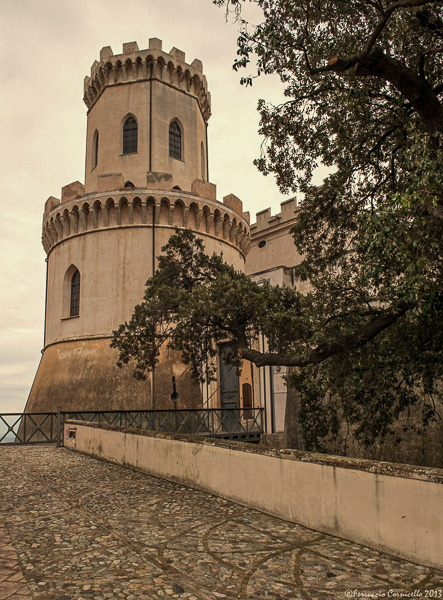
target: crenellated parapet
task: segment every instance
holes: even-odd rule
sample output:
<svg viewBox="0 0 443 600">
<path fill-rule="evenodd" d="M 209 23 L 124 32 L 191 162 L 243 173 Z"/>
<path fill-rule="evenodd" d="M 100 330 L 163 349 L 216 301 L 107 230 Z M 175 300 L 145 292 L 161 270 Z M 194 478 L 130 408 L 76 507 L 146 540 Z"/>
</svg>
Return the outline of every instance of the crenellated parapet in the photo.
<svg viewBox="0 0 443 600">
<path fill-rule="evenodd" d="M 185 53 L 173 47 L 169 53 L 162 51 L 162 41 L 153 37 L 149 42 L 149 48 L 145 50 L 139 50 L 137 42 L 123 43 L 123 53 L 115 55 L 109 46 L 102 49 L 100 55 L 100 60 L 93 63 L 90 76 L 85 78 L 84 87 L 84 101 L 89 110 L 93 106 L 105 88 L 131 82 L 153 79 L 158 80 L 189 94 L 197 98 L 206 123 L 211 115 L 211 97 L 209 92 L 206 78 L 203 74 L 203 67 L 201 61 L 196 58 L 190 65 L 185 62 Z"/>
<path fill-rule="evenodd" d="M 99 230 L 132 227 L 174 227 L 190 228 L 196 232 L 214 237 L 234 246 L 246 257 L 250 246 L 249 226 L 246 218 L 233 209 L 230 195 L 226 199 L 225 203 L 199 198 L 192 194 L 173 192 L 167 194 L 163 191 L 133 190 L 129 193 L 125 192 L 85 195 L 63 203 L 51 197 L 50 210 L 44 216 L 42 238 L 43 246 L 47 254 L 59 243 L 69 238 Z"/>
<path fill-rule="evenodd" d="M 294 220 L 299 209 L 296 196 L 280 203 L 281 211 L 276 214 L 272 214 L 271 208 L 268 208 L 256 213 L 256 220 L 251 226 L 251 234 L 259 234 L 279 225 L 290 223 Z"/>
</svg>

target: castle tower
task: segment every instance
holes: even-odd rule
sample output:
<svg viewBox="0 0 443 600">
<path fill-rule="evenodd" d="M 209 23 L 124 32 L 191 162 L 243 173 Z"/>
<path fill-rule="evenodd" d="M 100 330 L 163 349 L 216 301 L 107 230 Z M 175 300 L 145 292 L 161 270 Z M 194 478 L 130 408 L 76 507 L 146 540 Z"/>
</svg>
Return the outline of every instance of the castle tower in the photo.
<svg viewBox="0 0 443 600">
<path fill-rule="evenodd" d="M 139 50 L 136 42 L 124 44 L 122 54 L 114 55 L 110 47 L 103 48 L 84 83 L 84 100 L 88 108 L 85 185 L 77 181 L 62 188 L 61 200 L 51 197 L 45 203 L 42 243 L 47 254 L 47 275 L 45 333 L 43 355 L 25 409 L 30 412 L 55 410 L 58 403 L 65 410 L 147 409 L 155 403 L 155 408 L 170 408 L 171 378 L 176 376 L 181 408 L 198 407 L 202 401 L 201 390 L 192 383 L 178 354 L 165 350 L 153 377 L 144 383 L 134 380 L 130 366 L 121 370 L 115 366 L 117 352 L 109 347 L 113 330 L 130 318 L 134 307 L 143 297 L 145 281 L 154 273 L 156 257 L 177 226 L 191 228 L 203 239 L 208 253 L 217 252 L 238 269 L 242 270 L 249 245 L 248 214 L 243 214 L 241 201 L 232 194 L 217 202 L 215 185 L 208 182 L 207 123 L 211 113 L 209 92 L 201 61 L 186 63 L 184 53 L 174 47 L 169 54 L 162 51 L 162 41 L 151 38 L 148 50 Z"/>
</svg>

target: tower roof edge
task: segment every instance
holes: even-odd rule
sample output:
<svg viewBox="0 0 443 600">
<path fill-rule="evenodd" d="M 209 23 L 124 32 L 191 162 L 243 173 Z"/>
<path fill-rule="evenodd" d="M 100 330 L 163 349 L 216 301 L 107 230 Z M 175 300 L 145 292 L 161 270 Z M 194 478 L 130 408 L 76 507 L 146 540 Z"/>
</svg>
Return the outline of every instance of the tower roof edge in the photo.
<svg viewBox="0 0 443 600">
<path fill-rule="evenodd" d="M 184 91 L 196 96 L 200 104 L 206 122 L 211 114 L 211 101 L 206 77 L 203 73 L 203 64 L 198 58 L 194 59 L 191 64 L 186 63 L 184 52 L 174 46 L 168 54 L 162 50 L 162 41 L 158 38 L 149 38 L 149 48 L 143 50 L 139 49 L 137 42 L 128 42 L 123 44 L 123 53 L 114 55 L 111 46 L 104 46 L 100 52 L 100 61 L 95 60 L 91 68 L 90 76 L 85 77 L 84 86 L 84 101 L 89 110 L 93 106 L 105 88 L 110 86 L 131 83 L 138 80 L 157 79 Z"/>
</svg>

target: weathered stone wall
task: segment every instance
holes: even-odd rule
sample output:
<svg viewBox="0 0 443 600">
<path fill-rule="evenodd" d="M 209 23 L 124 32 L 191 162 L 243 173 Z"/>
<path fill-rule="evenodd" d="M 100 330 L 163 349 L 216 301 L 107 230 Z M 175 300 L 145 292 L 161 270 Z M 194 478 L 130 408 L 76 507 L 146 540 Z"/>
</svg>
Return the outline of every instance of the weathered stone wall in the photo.
<svg viewBox="0 0 443 600">
<path fill-rule="evenodd" d="M 70 449 L 144 471 L 198 488 L 294 522 L 390 553 L 415 562 L 439 568 L 443 568 L 443 470 L 351 459 L 289 450 L 273 451 L 242 443 L 224 442 L 194 437 L 143 432 L 69 421 L 66 425 L 65 446 Z M 69 437 L 70 429 L 75 437 Z"/>
<path fill-rule="evenodd" d="M 422 407 L 419 403 L 403 413 L 394 428 L 394 433 L 388 436 L 383 444 L 365 446 L 356 442 L 352 436 L 352 428 L 344 424 L 337 439 L 324 441 L 324 448 L 332 454 L 341 454 L 354 457 L 382 460 L 443 468 L 443 421 L 438 415 L 443 415 L 443 406 L 437 399 L 437 418 L 426 427 L 422 426 Z M 298 282 L 294 276 L 293 268 L 301 262 L 302 258 L 296 251 L 290 231 L 296 222 L 299 209 L 295 198 L 281 203 L 280 213 L 272 214 L 270 207 L 256 214 L 255 222 L 250 226 L 251 239 L 249 252 L 246 260 L 245 271 L 254 281 L 267 282 L 271 285 L 287 285 L 305 293 L 309 284 Z M 289 370 L 284 367 L 276 369 L 267 367 L 256 370 L 256 389 L 260 389 L 262 397 L 269 397 L 274 393 L 275 435 L 269 435 L 265 442 L 267 446 L 296 448 L 305 451 L 298 419 L 299 409 L 299 401 L 295 390 L 291 390 L 291 406 L 287 406 L 287 390 L 285 378 Z M 269 399 L 267 414 L 268 422 L 272 419 Z M 416 429 L 410 429 L 405 433 L 402 428 L 413 424 Z M 282 436 L 284 428 L 288 435 Z M 269 384 L 272 377 L 273 385 Z"/>
</svg>

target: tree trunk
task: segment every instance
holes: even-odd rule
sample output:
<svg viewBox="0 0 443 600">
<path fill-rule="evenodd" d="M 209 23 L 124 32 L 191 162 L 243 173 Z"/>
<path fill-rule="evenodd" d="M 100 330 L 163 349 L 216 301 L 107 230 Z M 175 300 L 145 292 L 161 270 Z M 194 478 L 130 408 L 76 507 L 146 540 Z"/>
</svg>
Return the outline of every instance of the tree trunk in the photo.
<svg viewBox="0 0 443 600">
<path fill-rule="evenodd" d="M 300 403 L 300 395 L 297 389 L 289 385 L 287 387 L 287 394 L 285 416 L 285 423 L 284 427 L 285 435 L 285 446 L 288 448 L 303 450 L 303 442 L 300 423 L 299 421 Z M 289 375 L 292 369 L 288 369 L 288 375 Z"/>
</svg>

